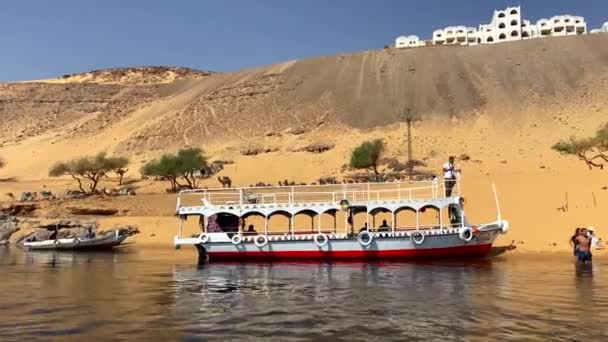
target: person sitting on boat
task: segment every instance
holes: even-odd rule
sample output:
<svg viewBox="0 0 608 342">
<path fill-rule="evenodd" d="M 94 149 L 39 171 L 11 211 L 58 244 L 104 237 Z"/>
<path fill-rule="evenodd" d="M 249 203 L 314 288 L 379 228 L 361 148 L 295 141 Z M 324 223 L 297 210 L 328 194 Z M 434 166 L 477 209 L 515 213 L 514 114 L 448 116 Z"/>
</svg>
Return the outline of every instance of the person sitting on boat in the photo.
<svg viewBox="0 0 608 342">
<path fill-rule="evenodd" d="M 457 175 L 461 171 L 455 167 L 454 160 L 455 160 L 454 156 L 450 156 L 447 163 L 444 164 L 443 167 L 445 186 L 445 197 L 451 197 L 453 188 L 455 186 L 457 179 Z"/>
<path fill-rule="evenodd" d="M 388 231 L 390 230 L 390 226 L 388 225 L 386 220 L 383 220 L 381 225 L 379 226 L 378 231 Z"/>
<path fill-rule="evenodd" d="M 88 239 L 94 239 L 96 234 L 91 226 L 87 229 L 87 233 L 85 237 Z"/>
<path fill-rule="evenodd" d="M 252 224 L 251 223 L 248 227 L 247 231 L 244 233 L 249 234 L 257 234 L 256 230 L 254 229 L 254 225 Z"/>
<path fill-rule="evenodd" d="M 49 240 L 56 240 L 57 238 L 58 232 L 58 228 L 55 228 L 49 237 Z"/>
</svg>

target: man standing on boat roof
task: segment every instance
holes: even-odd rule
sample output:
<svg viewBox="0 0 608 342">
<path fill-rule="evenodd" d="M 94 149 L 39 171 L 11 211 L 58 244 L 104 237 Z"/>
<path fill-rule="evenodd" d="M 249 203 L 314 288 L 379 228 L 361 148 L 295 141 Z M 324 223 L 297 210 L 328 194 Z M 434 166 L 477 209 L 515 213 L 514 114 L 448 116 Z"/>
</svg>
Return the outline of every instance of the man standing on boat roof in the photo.
<svg viewBox="0 0 608 342">
<path fill-rule="evenodd" d="M 450 156 L 447 163 L 444 164 L 443 167 L 445 186 L 445 197 L 451 197 L 453 188 L 455 185 L 457 180 L 457 176 L 460 171 L 461 170 L 457 169 L 454 163 L 455 159 L 454 156 Z"/>
</svg>

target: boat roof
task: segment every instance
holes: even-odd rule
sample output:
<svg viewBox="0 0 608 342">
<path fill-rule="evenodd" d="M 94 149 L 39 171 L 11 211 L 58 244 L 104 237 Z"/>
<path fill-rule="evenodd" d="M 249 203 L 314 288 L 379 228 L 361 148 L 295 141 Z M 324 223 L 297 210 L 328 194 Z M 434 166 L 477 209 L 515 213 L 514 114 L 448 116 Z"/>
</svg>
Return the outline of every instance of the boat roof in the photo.
<svg viewBox="0 0 608 342">
<path fill-rule="evenodd" d="M 348 207 L 365 207 L 369 210 L 384 209 L 390 211 L 395 211 L 401 209 L 409 209 L 418 211 L 428 207 L 440 209 L 458 201 L 458 197 L 445 197 L 444 183 L 436 179 L 428 181 L 412 181 L 369 183 L 351 183 L 341 184 L 249 187 L 184 190 L 179 193 L 177 207 L 177 213 L 181 215 L 203 215 L 207 216 L 220 213 L 228 213 L 240 216 L 244 216 L 250 213 L 256 213 L 267 216 L 277 212 L 281 212 L 294 215 L 300 212 L 310 212 L 319 214 Z M 454 196 L 458 195 L 458 185 L 454 189 Z"/>
</svg>

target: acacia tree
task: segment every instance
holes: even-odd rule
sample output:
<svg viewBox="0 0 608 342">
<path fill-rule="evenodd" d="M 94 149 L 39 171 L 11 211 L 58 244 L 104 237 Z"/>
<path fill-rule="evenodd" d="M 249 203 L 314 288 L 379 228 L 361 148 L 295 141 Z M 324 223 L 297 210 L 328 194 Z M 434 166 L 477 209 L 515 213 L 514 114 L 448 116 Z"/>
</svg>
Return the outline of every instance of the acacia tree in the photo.
<svg viewBox="0 0 608 342">
<path fill-rule="evenodd" d="M 141 171 L 142 174 L 148 176 L 157 176 L 162 177 L 170 182 L 172 191 L 176 191 L 183 186 L 193 189 L 197 187 L 196 183 L 195 172 L 207 166 L 207 159 L 204 155 L 202 150 L 198 148 L 188 148 L 179 150 L 177 154 L 165 154 L 158 160 L 153 160 L 144 165 Z M 183 185 L 179 183 L 180 177 L 187 183 Z"/>
<path fill-rule="evenodd" d="M 604 127 L 597 131 L 595 136 L 588 138 L 577 139 L 572 136 L 569 140 L 561 141 L 552 146 L 552 148 L 563 155 L 572 155 L 586 163 L 590 170 L 594 168 L 603 169 L 605 164 L 608 164 L 608 123 Z"/>
<path fill-rule="evenodd" d="M 84 157 L 64 162 L 58 162 L 49 170 L 49 176 L 54 177 L 69 175 L 78 182 L 78 188 L 84 193 L 88 192 L 84 188 L 82 182 L 84 180 L 89 180 L 89 191 L 94 193 L 101 178 L 118 167 L 120 168 L 124 167 L 128 163 L 128 159 L 119 157 L 107 157 L 105 152 L 103 152 L 91 157 Z"/>
<path fill-rule="evenodd" d="M 356 169 L 366 169 L 371 168 L 374 172 L 376 176 L 379 175 L 378 168 L 379 162 L 385 148 L 384 141 L 381 139 L 375 139 L 377 140 L 363 142 L 360 146 L 353 150 L 350 160 L 350 166 Z"/>
<path fill-rule="evenodd" d="M 119 178 L 119 185 L 122 185 L 123 179 L 125 174 L 130 170 L 125 167 L 129 164 L 129 159 L 124 157 L 114 157 L 116 158 L 111 158 L 112 166 L 112 170 Z"/>
</svg>

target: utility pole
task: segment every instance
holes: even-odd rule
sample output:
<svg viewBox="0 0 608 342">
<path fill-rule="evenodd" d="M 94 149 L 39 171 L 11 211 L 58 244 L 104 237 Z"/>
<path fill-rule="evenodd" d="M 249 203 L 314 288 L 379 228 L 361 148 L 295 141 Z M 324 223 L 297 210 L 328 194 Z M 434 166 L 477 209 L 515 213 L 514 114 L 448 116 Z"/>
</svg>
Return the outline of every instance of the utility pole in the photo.
<svg viewBox="0 0 608 342">
<path fill-rule="evenodd" d="M 413 123 L 421 119 L 414 114 L 413 115 L 410 108 L 407 108 L 403 113 L 407 126 L 407 152 L 408 156 L 407 165 L 408 176 L 409 180 L 412 180 L 413 170 L 414 165 L 413 164 L 413 156 L 412 139 L 411 128 Z"/>
</svg>

